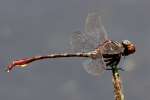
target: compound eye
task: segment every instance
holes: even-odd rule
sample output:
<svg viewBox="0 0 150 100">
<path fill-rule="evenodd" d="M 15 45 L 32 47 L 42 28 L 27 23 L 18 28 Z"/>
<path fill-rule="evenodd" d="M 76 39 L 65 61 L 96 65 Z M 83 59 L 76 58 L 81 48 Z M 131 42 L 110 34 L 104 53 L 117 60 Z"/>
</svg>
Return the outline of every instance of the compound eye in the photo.
<svg viewBox="0 0 150 100">
<path fill-rule="evenodd" d="M 123 44 L 126 44 L 127 45 L 132 43 L 128 40 L 123 40 Z"/>
</svg>

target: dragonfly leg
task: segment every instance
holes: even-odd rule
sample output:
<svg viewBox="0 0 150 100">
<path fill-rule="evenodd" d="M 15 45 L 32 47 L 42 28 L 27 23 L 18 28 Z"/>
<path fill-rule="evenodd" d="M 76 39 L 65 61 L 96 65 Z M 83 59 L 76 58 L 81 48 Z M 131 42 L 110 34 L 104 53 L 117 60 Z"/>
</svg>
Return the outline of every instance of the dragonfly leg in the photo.
<svg viewBox="0 0 150 100">
<path fill-rule="evenodd" d="M 123 68 L 117 68 L 118 70 L 125 71 Z M 113 70 L 113 68 L 107 68 L 104 70 Z"/>
<path fill-rule="evenodd" d="M 107 68 L 104 70 L 112 70 L 112 68 Z"/>
<path fill-rule="evenodd" d="M 124 71 L 126 70 L 122 68 L 118 68 L 118 70 Z"/>
</svg>

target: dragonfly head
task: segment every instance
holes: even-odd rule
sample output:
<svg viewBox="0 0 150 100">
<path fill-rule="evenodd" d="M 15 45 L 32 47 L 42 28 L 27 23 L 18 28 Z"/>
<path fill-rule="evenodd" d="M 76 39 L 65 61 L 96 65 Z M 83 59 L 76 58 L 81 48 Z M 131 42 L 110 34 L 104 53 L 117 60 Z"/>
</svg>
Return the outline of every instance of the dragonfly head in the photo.
<svg viewBox="0 0 150 100">
<path fill-rule="evenodd" d="M 122 43 L 123 47 L 125 48 L 123 53 L 122 54 L 123 56 L 127 56 L 134 53 L 136 51 L 135 46 L 133 43 L 128 40 L 123 40 Z"/>
</svg>

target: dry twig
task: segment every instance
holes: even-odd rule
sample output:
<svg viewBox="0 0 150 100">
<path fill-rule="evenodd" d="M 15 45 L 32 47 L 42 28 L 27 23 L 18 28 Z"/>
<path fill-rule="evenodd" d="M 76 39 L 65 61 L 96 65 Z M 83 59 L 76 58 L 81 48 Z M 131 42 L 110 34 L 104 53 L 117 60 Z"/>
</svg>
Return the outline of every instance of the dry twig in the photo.
<svg viewBox="0 0 150 100">
<path fill-rule="evenodd" d="M 112 81 L 114 86 L 114 90 L 115 100 L 124 100 L 124 95 L 122 91 L 122 84 L 120 76 L 118 71 L 118 67 L 117 69 L 116 67 L 112 69 Z"/>
</svg>

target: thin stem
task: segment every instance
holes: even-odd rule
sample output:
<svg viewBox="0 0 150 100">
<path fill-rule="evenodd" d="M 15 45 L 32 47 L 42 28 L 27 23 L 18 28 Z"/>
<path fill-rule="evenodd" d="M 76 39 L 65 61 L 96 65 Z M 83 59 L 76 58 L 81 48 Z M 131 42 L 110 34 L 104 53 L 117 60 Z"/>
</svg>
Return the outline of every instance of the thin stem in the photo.
<svg viewBox="0 0 150 100">
<path fill-rule="evenodd" d="M 72 57 L 91 57 L 92 56 L 92 52 L 88 52 L 90 53 L 63 53 L 55 54 L 51 54 L 44 56 L 36 56 L 28 58 L 26 58 L 18 60 L 13 61 L 9 66 L 8 64 L 8 68 L 5 70 L 8 72 L 13 69 L 13 68 L 17 66 L 20 67 L 25 67 L 29 64 L 35 61 L 46 59 L 57 58 Z"/>
<path fill-rule="evenodd" d="M 112 68 L 112 75 L 113 73 L 112 77 L 113 75 L 112 79 L 114 87 L 115 100 L 124 100 L 124 95 L 122 91 L 122 84 L 120 76 L 118 70 L 120 70 L 116 67 L 114 68 Z"/>
</svg>

